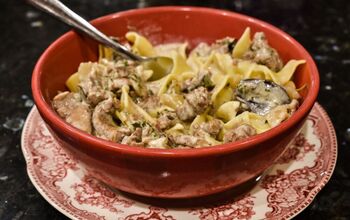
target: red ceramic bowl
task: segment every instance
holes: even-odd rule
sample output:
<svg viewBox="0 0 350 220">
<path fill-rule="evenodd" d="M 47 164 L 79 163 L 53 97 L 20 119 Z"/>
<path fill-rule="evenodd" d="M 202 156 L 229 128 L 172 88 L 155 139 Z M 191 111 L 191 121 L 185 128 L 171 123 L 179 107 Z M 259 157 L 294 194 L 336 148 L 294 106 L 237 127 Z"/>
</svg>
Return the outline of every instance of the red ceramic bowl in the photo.
<svg viewBox="0 0 350 220">
<path fill-rule="evenodd" d="M 261 173 L 273 164 L 285 149 L 287 144 L 296 134 L 304 122 L 316 99 L 319 87 L 319 78 L 317 69 L 314 62 L 306 50 L 290 36 L 277 28 L 256 19 L 228 11 L 193 7 L 156 7 L 126 11 L 102 17 L 92 21 L 95 26 L 107 35 L 123 37 L 129 28 L 136 30 L 150 39 L 154 44 L 183 41 L 188 41 L 192 47 L 200 42 L 212 42 L 217 39 L 227 36 L 239 37 L 247 26 L 251 27 L 253 33 L 257 31 L 265 32 L 271 45 L 277 49 L 284 61 L 291 59 L 306 59 L 306 64 L 299 68 L 295 75 L 294 80 L 298 88 L 306 84 L 306 89 L 302 90 L 303 101 L 300 107 L 290 119 L 278 126 L 266 132 L 242 141 L 198 149 L 150 149 L 128 146 L 110 142 L 94 137 L 75 128 L 68 124 L 57 115 L 51 106 L 51 101 L 58 91 L 66 90 L 65 82 L 68 77 L 77 70 L 79 63 L 97 59 L 97 44 L 71 31 L 65 34 L 50 45 L 40 58 L 35 67 L 32 78 L 32 91 L 37 108 L 52 134 L 62 147 L 84 165 L 91 175 L 111 186 L 124 191 L 140 195 L 165 198 L 186 198 L 207 195 L 226 190 L 245 182 Z"/>
</svg>

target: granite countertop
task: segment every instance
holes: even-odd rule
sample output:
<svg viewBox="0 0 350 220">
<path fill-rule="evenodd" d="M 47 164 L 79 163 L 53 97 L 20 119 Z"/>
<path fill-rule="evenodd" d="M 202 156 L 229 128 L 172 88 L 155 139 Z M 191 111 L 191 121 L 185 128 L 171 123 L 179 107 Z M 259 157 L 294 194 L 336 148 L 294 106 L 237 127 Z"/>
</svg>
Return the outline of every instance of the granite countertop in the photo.
<svg viewBox="0 0 350 220">
<path fill-rule="evenodd" d="M 345 0 L 326 1 L 288 0 L 267 0 L 255 1 L 251 0 L 193 1 L 183 1 L 131 0 L 127 1 L 107 0 L 94 1 L 81 0 L 79 1 L 63 1 L 71 8 L 89 20 L 110 13 L 133 8 L 161 5 L 195 5 L 226 9 L 249 15 L 266 21 L 284 30 L 300 42 L 311 54 L 315 60 L 320 72 L 321 84 L 318 102 L 325 108 L 334 124 L 337 133 L 339 149 L 337 165 L 332 178 L 317 196 L 310 206 L 294 219 L 350 219 L 350 170 L 348 164 L 350 160 L 350 72 L 350 2 Z M 0 219 L 66 219 L 63 215 L 55 209 L 41 197 L 28 178 L 26 171 L 26 165 L 20 147 L 21 130 L 25 119 L 33 104 L 30 86 L 31 73 L 37 59 L 47 46 L 59 36 L 70 29 L 59 22 L 27 5 L 22 1 L 12 1 L 0 0 L 0 9 L 0 104 Z"/>
</svg>

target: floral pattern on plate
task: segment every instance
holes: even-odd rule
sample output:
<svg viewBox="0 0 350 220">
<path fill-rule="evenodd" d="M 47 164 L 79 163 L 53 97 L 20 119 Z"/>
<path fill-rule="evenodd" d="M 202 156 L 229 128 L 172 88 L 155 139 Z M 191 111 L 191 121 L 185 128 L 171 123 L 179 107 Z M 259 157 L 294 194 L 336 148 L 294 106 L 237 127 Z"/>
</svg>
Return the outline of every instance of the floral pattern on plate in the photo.
<svg viewBox="0 0 350 220">
<path fill-rule="evenodd" d="M 320 105 L 316 103 L 300 133 L 294 139 L 282 156 L 277 161 L 275 165 L 266 172 L 256 186 L 243 196 L 239 197 L 234 200 L 197 208 L 171 208 L 159 207 L 131 199 L 126 195 L 108 187 L 87 175 L 79 163 L 70 158 L 59 146 L 49 133 L 35 106 L 28 116 L 22 135 L 22 148 L 27 164 L 28 175 L 36 188 L 48 202 L 65 215 L 73 219 L 99 219 L 103 220 L 114 219 L 140 220 L 147 219 L 164 220 L 187 219 L 216 220 L 249 219 L 290 219 L 309 205 L 316 195 L 329 180 L 334 169 L 337 156 L 337 143 L 334 129 L 329 118 Z"/>
</svg>

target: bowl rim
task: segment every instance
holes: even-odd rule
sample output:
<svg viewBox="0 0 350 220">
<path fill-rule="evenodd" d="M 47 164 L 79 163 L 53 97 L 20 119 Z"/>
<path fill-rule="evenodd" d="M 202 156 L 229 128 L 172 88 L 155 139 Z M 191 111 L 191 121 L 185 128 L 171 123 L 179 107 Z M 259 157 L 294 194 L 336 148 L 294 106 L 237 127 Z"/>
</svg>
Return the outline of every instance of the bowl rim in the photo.
<svg viewBox="0 0 350 220">
<path fill-rule="evenodd" d="M 45 100 L 41 91 L 40 79 L 42 74 L 41 67 L 52 52 L 70 39 L 79 36 L 72 30 L 64 34 L 54 41 L 42 54 L 36 64 L 32 76 L 32 88 L 33 98 L 38 109 L 44 120 L 57 127 L 58 130 L 79 140 L 81 144 L 102 150 L 131 156 L 175 158 L 180 157 L 201 157 L 214 154 L 216 155 L 248 149 L 277 136 L 278 134 L 283 133 L 302 120 L 306 117 L 313 106 L 317 97 L 320 83 L 318 70 L 314 61 L 310 55 L 304 47 L 288 34 L 276 27 L 266 22 L 249 16 L 234 12 L 225 10 L 202 7 L 186 6 L 158 6 L 139 9 L 131 9 L 106 15 L 95 19 L 90 22 L 96 25 L 118 17 L 122 17 L 140 13 L 152 13 L 172 11 L 190 11 L 202 12 L 221 15 L 243 20 L 258 24 L 263 29 L 269 29 L 269 31 L 282 36 L 293 44 L 304 56 L 310 70 L 311 76 L 311 83 L 308 94 L 294 114 L 289 119 L 277 126 L 261 134 L 255 135 L 243 140 L 208 147 L 189 149 L 167 149 L 147 148 L 132 146 L 116 143 L 98 138 L 76 128 L 66 122 L 61 118 L 57 114 Z"/>
</svg>

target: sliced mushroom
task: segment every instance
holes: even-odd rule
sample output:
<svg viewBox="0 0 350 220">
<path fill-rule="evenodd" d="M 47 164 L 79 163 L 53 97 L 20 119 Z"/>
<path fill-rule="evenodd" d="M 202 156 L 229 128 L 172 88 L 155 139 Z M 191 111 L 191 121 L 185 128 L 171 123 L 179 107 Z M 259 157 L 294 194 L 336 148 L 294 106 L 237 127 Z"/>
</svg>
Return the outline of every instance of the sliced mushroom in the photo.
<svg viewBox="0 0 350 220">
<path fill-rule="evenodd" d="M 114 113 L 115 109 L 115 104 L 112 98 L 103 101 L 98 104 L 95 109 L 92 116 L 92 122 L 93 126 L 95 129 L 95 135 L 98 137 L 108 140 L 116 142 L 121 142 L 121 141 L 123 137 L 130 134 L 130 130 L 126 128 L 116 126 L 114 122 L 112 114 Z"/>
<path fill-rule="evenodd" d="M 241 80 L 236 90 L 237 99 L 247 105 L 251 111 L 260 115 L 264 115 L 268 113 L 272 109 L 277 106 L 290 103 L 291 101 L 285 89 L 280 86 L 272 81 L 256 79 L 247 79 L 245 80 Z"/>
<path fill-rule="evenodd" d="M 90 134 L 91 134 L 92 130 L 91 121 L 91 111 L 89 105 L 82 101 L 81 97 L 78 93 L 62 92 L 55 96 L 53 100 L 53 107 L 57 112 L 65 121 L 69 123 L 75 127 L 80 129 Z"/>
</svg>

